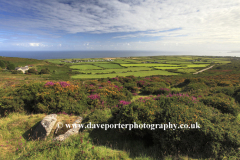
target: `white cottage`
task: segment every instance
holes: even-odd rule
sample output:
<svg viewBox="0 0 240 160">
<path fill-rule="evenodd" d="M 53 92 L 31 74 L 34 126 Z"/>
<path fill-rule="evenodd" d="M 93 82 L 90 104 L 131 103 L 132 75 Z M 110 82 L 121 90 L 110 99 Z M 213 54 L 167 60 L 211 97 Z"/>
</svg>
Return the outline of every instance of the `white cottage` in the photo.
<svg viewBox="0 0 240 160">
<path fill-rule="evenodd" d="M 25 72 L 25 71 L 29 70 L 29 67 L 27 66 L 23 67 L 16 67 L 15 70 L 19 70 L 23 72 L 24 74 Z"/>
</svg>

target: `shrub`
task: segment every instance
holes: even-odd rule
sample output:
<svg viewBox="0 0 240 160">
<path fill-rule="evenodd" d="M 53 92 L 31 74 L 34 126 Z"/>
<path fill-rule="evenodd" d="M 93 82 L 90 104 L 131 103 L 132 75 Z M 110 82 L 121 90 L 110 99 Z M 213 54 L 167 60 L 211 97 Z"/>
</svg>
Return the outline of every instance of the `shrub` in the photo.
<svg viewBox="0 0 240 160">
<path fill-rule="evenodd" d="M 200 101 L 201 102 L 202 102 L 206 105 L 213 107 L 219 110 L 223 113 L 230 113 L 234 115 L 238 115 L 236 114 L 240 113 L 240 110 L 239 106 L 235 103 L 234 99 L 225 95 L 220 94 L 216 94 L 216 95 L 209 96 L 201 98 Z"/>
<path fill-rule="evenodd" d="M 30 68 L 28 71 L 28 73 L 36 73 L 37 72 L 35 68 Z"/>
<path fill-rule="evenodd" d="M 170 89 L 166 88 L 159 88 L 159 89 L 153 92 L 153 94 L 162 94 L 166 95 L 170 93 L 171 92 Z"/>
<path fill-rule="evenodd" d="M 83 120 L 87 123 L 91 122 L 92 124 L 96 124 L 107 123 L 110 117 L 111 118 L 112 116 L 111 111 L 110 109 L 106 109 L 102 110 L 103 109 L 96 109 L 96 110 L 87 116 L 85 120 Z"/>
<path fill-rule="evenodd" d="M 206 85 L 210 87 L 216 87 L 217 86 L 217 82 L 214 80 L 209 80 L 205 82 Z"/>
<path fill-rule="evenodd" d="M 75 85 L 71 85 L 66 82 L 59 82 L 57 83 L 49 82 L 45 84 L 41 83 L 35 83 L 27 85 L 24 85 L 9 93 L 4 97 L 0 100 L 1 106 L 0 106 L 2 111 L 8 110 L 15 111 L 24 111 L 39 113 L 54 113 L 63 111 L 67 113 L 74 113 L 79 114 L 87 109 L 87 92 L 81 87 Z"/>
<path fill-rule="evenodd" d="M 159 88 L 166 88 L 166 84 L 162 82 L 151 82 L 153 83 L 148 83 L 142 88 L 141 89 L 142 93 L 147 94 L 159 94 L 157 93 L 162 91 L 158 91 L 161 89 Z"/>
<path fill-rule="evenodd" d="M 235 97 L 236 100 L 239 104 L 240 102 L 240 92 L 238 92 Z"/>
<path fill-rule="evenodd" d="M 123 86 L 132 93 L 137 93 L 139 90 L 137 86 L 137 83 L 131 82 L 133 83 L 124 83 L 124 85 Z"/>
<path fill-rule="evenodd" d="M 23 74 L 23 72 L 22 71 L 14 70 L 13 69 L 12 74 Z"/>
<path fill-rule="evenodd" d="M 113 119 L 114 119 L 114 123 L 119 124 L 117 123 L 128 124 L 134 124 L 134 122 L 137 124 L 145 124 L 143 123 L 149 124 L 153 123 L 155 118 L 155 112 L 160 108 L 155 105 L 155 101 L 152 99 L 140 99 L 136 101 L 129 104 L 127 103 L 121 105 L 121 104 L 112 109 Z M 138 129 L 130 130 L 129 132 L 129 128 L 125 129 L 122 129 L 122 132 L 129 134 L 136 135 L 142 137 L 144 137 L 147 133 L 148 135 L 148 130 L 144 129 Z"/>
<path fill-rule="evenodd" d="M 7 64 L 7 69 L 10 70 L 14 70 L 15 69 L 15 65 L 13 64 L 9 64 L 8 66 Z"/>
<path fill-rule="evenodd" d="M 49 74 L 50 72 L 51 71 L 47 68 L 43 69 L 41 69 L 40 74 Z"/>
<path fill-rule="evenodd" d="M 222 86 L 223 87 L 227 86 L 232 87 L 233 86 L 231 82 L 232 81 L 220 81 L 218 84 L 218 86 Z"/>
<path fill-rule="evenodd" d="M 1 60 L 0 61 L 0 66 L 1 68 L 5 68 L 6 67 L 5 63 Z"/>
<path fill-rule="evenodd" d="M 206 83 L 191 83 L 187 85 L 183 90 L 187 92 L 187 91 L 191 91 L 194 90 L 195 91 L 201 89 L 205 89 L 208 87 L 204 84 Z"/>
<path fill-rule="evenodd" d="M 170 107 L 163 107 L 162 111 L 157 114 L 155 124 L 169 124 L 169 122 L 177 124 L 188 124 L 188 125 L 196 123 L 200 124 L 200 129 L 176 129 L 178 130 L 169 129 L 165 130 L 161 129 L 157 129 L 153 131 L 153 137 L 155 143 L 159 144 L 161 150 L 165 151 L 169 154 L 172 154 L 178 151 L 181 151 L 181 153 L 192 153 L 193 155 L 197 153 L 202 153 L 204 152 L 207 157 L 212 157 L 219 158 L 231 154 L 232 150 L 236 152 L 237 147 L 240 145 L 240 136 L 238 133 L 237 121 L 233 121 L 235 116 L 231 115 L 218 113 L 216 116 L 211 115 L 215 112 L 214 109 L 209 108 L 200 103 L 195 104 L 193 107 L 179 103 L 171 103 Z M 232 128 L 230 127 L 233 125 L 237 125 Z M 226 151 L 223 153 L 222 151 Z"/>
<path fill-rule="evenodd" d="M 223 93 L 229 96 L 233 96 L 234 92 L 234 87 L 216 87 L 218 88 L 214 88 L 212 92 L 215 93 Z"/>
</svg>

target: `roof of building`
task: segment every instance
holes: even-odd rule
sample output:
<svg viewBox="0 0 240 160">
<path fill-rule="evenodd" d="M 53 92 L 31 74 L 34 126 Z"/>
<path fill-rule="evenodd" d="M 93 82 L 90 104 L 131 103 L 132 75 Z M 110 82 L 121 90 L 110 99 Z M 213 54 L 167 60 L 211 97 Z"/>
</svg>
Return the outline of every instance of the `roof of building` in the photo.
<svg viewBox="0 0 240 160">
<path fill-rule="evenodd" d="M 26 67 L 16 67 L 15 70 L 21 69 L 22 70 L 28 70 L 30 68 Z"/>
</svg>

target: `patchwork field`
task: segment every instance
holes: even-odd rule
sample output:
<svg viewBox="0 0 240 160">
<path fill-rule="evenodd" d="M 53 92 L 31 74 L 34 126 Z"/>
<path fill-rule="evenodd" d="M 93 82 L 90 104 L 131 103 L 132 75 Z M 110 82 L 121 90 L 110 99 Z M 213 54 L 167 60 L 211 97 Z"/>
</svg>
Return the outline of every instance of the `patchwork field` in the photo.
<svg viewBox="0 0 240 160">
<path fill-rule="evenodd" d="M 168 67 L 173 66 L 179 66 L 179 65 L 165 64 L 159 64 L 155 63 L 157 64 L 148 63 L 146 64 L 119 64 L 122 66 L 129 67 L 127 66 L 132 66 L 141 67 L 139 66 L 145 67 L 158 66 L 170 66 Z"/>
<path fill-rule="evenodd" d="M 114 68 L 113 69 L 117 68 L 115 69 L 121 68 L 125 68 L 123 67 L 118 64 L 111 64 L 113 63 L 104 64 L 94 63 L 95 66 L 97 66 L 108 69 Z"/>
<path fill-rule="evenodd" d="M 74 65 L 69 67 L 73 69 L 85 70 L 98 69 L 102 69 L 102 68 L 92 65 Z"/>
<path fill-rule="evenodd" d="M 208 64 L 200 64 L 196 65 L 198 64 L 195 64 L 191 65 L 187 65 L 188 68 L 193 68 L 206 67 L 210 65 Z"/>
<path fill-rule="evenodd" d="M 94 70 L 88 71 L 90 70 L 81 71 L 81 73 L 86 73 L 86 74 L 90 72 L 93 74 L 101 74 L 105 73 L 105 74 L 114 72 L 116 73 L 131 72 L 144 71 L 148 70 L 152 70 L 152 68 L 144 67 L 127 67 L 129 68 L 115 69 L 108 69 Z"/>
<path fill-rule="evenodd" d="M 187 74 L 191 74 L 196 72 L 204 68 L 207 68 L 213 62 L 217 63 L 224 64 L 231 62 L 228 58 L 217 58 L 201 57 L 195 56 L 197 57 L 187 56 L 155 56 L 153 57 L 144 57 L 132 58 L 134 57 L 110 59 L 112 58 L 104 59 L 74 59 L 82 62 L 77 63 L 73 63 L 77 61 L 74 61 L 71 63 L 68 62 L 67 65 L 72 65 L 69 67 L 75 71 L 79 72 L 79 74 L 72 75 L 71 78 L 103 78 L 121 76 L 128 76 L 133 75 L 142 77 L 154 75 L 168 75 Z M 61 62 L 62 60 L 55 61 L 50 59 L 51 62 Z"/>
<path fill-rule="evenodd" d="M 198 72 L 196 71 L 198 70 L 189 68 L 185 68 L 183 69 L 179 69 L 176 71 L 183 73 L 191 73 Z"/>
<path fill-rule="evenodd" d="M 188 68 L 186 67 L 154 67 L 155 69 L 159 69 L 163 70 L 168 69 L 175 69 L 184 68 Z"/>
<path fill-rule="evenodd" d="M 156 71 L 149 71 L 133 72 L 122 73 L 114 74 L 98 74 L 100 75 L 94 74 L 95 75 L 89 74 L 81 74 L 72 76 L 73 79 L 80 78 L 108 78 L 108 77 L 111 78 L 119 76 L 130 76 L 132 75 L 136 77 L 143 77 L 155 75 L 177 75 L 180 73 L 167 72 L 169 71 L 154 70 Z"/>
</svg>

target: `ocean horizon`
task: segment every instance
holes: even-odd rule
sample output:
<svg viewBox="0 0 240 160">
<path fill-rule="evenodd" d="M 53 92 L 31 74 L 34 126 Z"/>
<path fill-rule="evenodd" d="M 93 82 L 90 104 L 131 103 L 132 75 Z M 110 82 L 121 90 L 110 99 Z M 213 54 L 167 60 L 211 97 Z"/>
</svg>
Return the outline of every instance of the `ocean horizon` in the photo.
<svg viewBox="0 0 240 160">
<path fill-rule="evenodd" d="M 28 58 L 41 60 L 48 59 L 61 59 L 82 58 L 94 58 L 121 57 L 131 57 L 152 56 L 172 56 L 176 55 L 179 56 L 183 55 L 190 56 L 234 56 L 239 57 L 240 53 L 224 52 L 215 51 L 201 54 L 202 53 L 179 52 L 159 51 L 0 51 L 0 56 L 7 57 L 11 57 Z"/>
</svg>

